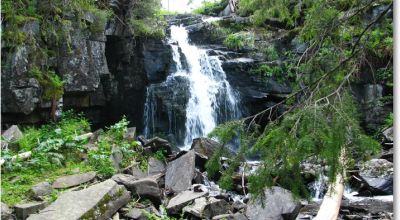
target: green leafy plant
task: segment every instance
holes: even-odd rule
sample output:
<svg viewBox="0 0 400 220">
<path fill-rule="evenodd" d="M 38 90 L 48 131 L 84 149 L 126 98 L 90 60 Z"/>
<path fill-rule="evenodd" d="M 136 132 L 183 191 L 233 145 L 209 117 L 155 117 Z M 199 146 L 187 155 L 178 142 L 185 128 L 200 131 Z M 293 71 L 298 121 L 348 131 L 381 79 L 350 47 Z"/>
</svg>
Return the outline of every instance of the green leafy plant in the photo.
<svg viewBox="0 0 400 220">
<path fill-rule="evenodd" d="M 245 48 L 253 48 L 254 46 L 254 33 L 248 32 L 237 32 L 239 33 L 230 34 L 227 36 L 223 43 L 226 46 L 230 49 L 239 50 L 241 50 Z"/>
<path fill-rule="evenodd" d="M 194 13 L 199 14 L 212 16 L 216 16 L 228 5 L 228 1 L 226 0 L 221 0 L 217 1 L 203 1 L 203 2 L 202 6 L 193 10 Z"/>
</svg>

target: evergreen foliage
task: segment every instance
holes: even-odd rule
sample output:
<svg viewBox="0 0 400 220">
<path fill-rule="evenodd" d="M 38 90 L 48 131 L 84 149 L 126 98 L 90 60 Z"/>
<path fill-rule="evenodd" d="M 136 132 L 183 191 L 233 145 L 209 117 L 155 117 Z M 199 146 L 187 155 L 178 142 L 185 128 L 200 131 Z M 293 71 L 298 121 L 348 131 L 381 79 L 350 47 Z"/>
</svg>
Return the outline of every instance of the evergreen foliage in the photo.
<svg viewBox="0 0 400 220">
<path fill-rule="evenodd" d="M 160 10 L 161 8 L 160 0 L 138 0 L 132 12 L 132 17 L 130 21 L 130 25 L 131 25 L 133 29 L 134 35 L 138 37 L 153 38 L 163 38 L 165 35 L 166 22 L 165 22 Z"/>
<path fill-rule="evenodd" d="M 381 83 L 392 86 L 393 31 L 392 18 L 389 13 L 392 9 L 392 1 L 363 1 L 359 0 L 343 1 L 329 1 L 323 0 L 309 1 L 241 0 L 238 8 L 242 15 L 250 15 L 255 26 L 269 26 L 288 29 L 291 35 L 298 34 L 299 40 L 308 47 L 300 56 L 285 52 L 276 53 L 272 48 L 260 48 L 266 52 L 268 60 L 275 60 L 277 55 L 284 62 L 280 65 L 265 64 L 249 72 L 266 77 L 294 78 L 294 92 L 282 101 L 271 107 L 257 114 L 241 120 L 220 125 L 211 135 L 220 139 L 222 149 L 210 159 L 207 166 L 209 174 L 222 173 L 220 180 L 221 186 L 229 189 L 231 185 L 230 178 L 246 155 L 256 155 L 261 158 L 262 166 L 249 180 L 250 192 L 263 197 L 264 188 L 279 185 L 289 189 L 297 196 L 307 196 L 308 192 L 301 175 L 301 163 L 308 160 L 316 160 L 326 165 L 329 181 L 334 183 L 336 175 L 353 166 L 355 161 L 367 159 L 380 150 L 380 145 L 372 138 L 366 135 L 360 127 L 357 104 L 353 101 L 351 85 L 360 81 L 363 73 L 368 72 Z M 218 158 L 224 155 L 224 147 L 236 138 L 240 139 L 240 150 L 237 158 L 231 159 L 233 166 L 223 171 Z M 240 42 L 232 37 L 225 44 L 231 43 L 231 48 L 236 49 L 240 48 Z M 254 128 L 261 119 L 268 119 L 268 125 L 259 129 Z M 339 158 L 343 148 L 347 154 L 345 164 L 340 163 Z M 284 107 L 285 111 L 281 116 L 276 113 Z"/>
</svg>

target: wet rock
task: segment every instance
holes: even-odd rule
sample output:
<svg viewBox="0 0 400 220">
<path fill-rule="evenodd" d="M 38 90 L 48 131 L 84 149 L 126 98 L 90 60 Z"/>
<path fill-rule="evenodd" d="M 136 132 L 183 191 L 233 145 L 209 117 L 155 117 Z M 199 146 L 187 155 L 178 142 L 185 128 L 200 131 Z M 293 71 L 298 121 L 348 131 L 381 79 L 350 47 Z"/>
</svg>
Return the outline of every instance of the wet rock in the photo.
<svg viewBox="0 0 400 220">
<path fill-rule="evenodd" d="M 46 204 L 45 202 L 33 202 L 31 203 L 21 204 L 15 205 L 15 207 L 14 208 L 17 219 L 20 219 L 25 220 L 28 216 L 41 210 L 45 208 Z"/>
<path fill-rule="evenodd" d="M 168 44 L 166 44 L 159 40 L 152 40 L 148 39 L 143 45 L 144 67 L 145 72 L 150 83 L 157 83 L 162 82 L 165 80 L 168 73 L 173 71 L 169 71 L 172 66 L 173 62 L 171 54 L 171 46 Z"/>
<path fill-rule="evenodd" d="M 49 195 L 52 193 L 53 189 L 50 183 L 46 182 L 42 182 L 35 185 L 31 188 L 32 193 L 33 191 L 33 196 L 36 198 L 40 198 L 44 196 Z"/>
<path fill-rule="evenodd" d="M 87 173 L 71 175 L 58 178 L 52 185 L 53 188 L 55 189 L 68 188 L 74 186 L 75 186 L 88 182 L 92 180 L 96 177 L 96 172 L 87 172 Z"/>
<path fill-rule="evenodd" d="M 247 205 L 239 200 L 235 201 L 232 203 L 232 208 L 237 211 L 246 209 Z"/>
<path fill-rule="evenodd" d="M 274 187 L 265 190 L 265 194 L 264 207 L 260 198 L 254 201 L 252 199 L 247 205 L 246 216 L 252 220 L 265 220 L 288 219 L 295 219 L 298 214 L 301 207 L 300 202 L 294 200 L 291 192 L 287 190 L 280 187 Z"/>
<path fill-rule="evenodd" d="M 130 199 L 130 193 L 126 190 L 124 186 L 119 185 L 114 181 L 110 179 L 108 180 L 79 191 L 71 191 L 61 194 L 56 201 L 38 214 L 31 215 L 28 219 L 31 220 L 51 220 L 56 219 L 60 220 L 79 219 L 108 219 L 120 208 L 128 203 Z"/>
<path fill-rule="evenodd" d="M 168 213 L 171 214 L 179 214 L 183 207 L 185 207 L 187 204 L 196 199 L 207 195 L 209 193 L 205 192 L 197 192 L 189 190 L 185 191 L 183 191 L 178 194 L 170 200 L 169 200 L 168 204 L 166 208 Z"/>
<path fill-rule="evenodd" d="M 136 127 L 131 127 L 129 128 L 128 128 L 126 132 L 125 132 L 123 137 L 125 137 L 123 138 L 130 141 L 134 141 L 136 136 Z"/>
<path fill-rule="evenodd" d="M 0 204 L 1 208 L 1 217 L 0 219 L 5 220 L 10 220 L 14 219 L 12 213 L 12 212 L 8 206 L 9 205 L 5 205 L 7 204 L 1 202 Z"/>
<path fill-rule="evenodd" d="M 376 195 L 383 194 L 393 194 L 393 163 L 390 162 L 384 159 L 373 159 L 363 164 L 359 174 L 362 178 L 368 185 L 368 189 L 371 193 Z"/>
<path fill-rule="evenodd" d="M 192 151 L 190 151 L 185 154 L 177 159 L 168 163 L 167 168 L 165 179 L 166 188 L 170 189 L 174 192 L 180 192 L 187 189 L 192 185 L 192 181 L 195 175 L 195 153 Z"/>
<path fill-rule="evenodd" d="M 193 150 L 197 153 L 207 156 L 209 158 L 213 155 L 216 149 L 220 146 L 219 143 L 213 140 L 208 138 L 200 137 L 201 138 L 197 138 L 193 139 L 193 144 L 192 142 L 191 150 Z"/>
</svg>

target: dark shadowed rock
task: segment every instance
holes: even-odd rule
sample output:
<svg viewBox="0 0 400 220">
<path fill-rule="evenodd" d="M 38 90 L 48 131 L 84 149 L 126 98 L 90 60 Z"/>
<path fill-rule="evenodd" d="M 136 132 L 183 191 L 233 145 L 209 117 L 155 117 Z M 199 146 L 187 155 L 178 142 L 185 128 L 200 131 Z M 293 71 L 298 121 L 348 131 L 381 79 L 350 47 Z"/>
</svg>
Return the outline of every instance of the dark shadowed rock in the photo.
<svg viewBox="0 0 400 220">
<path fill-rule="evenodd" d="M 45 202 L 32 202 L 30 203 L 14 205 L 16 206 L 14 207 L 17 219 L 20 219 L 25 220 L 28 216 L 41 210 L 45 208 L 46 204 Z"/>
<path fill-rule="evenodd" d="M 363 165 L 360 171 L 360 175 L 364 181 L 368 184 L 369 189 L 368 189 L 371 193 L 376 195 L 383 194 L 393 194 L 393 163 L 390 162 L 384 159 L 372 159 Z"/>
<path fill-rule="evenodd" d="M 205 205 L 203 216 L 208 219 L 218 215 L 225 214 L 229 213 L 232 209 L 231 205 L 229 205 L 226 201 L 221 199 L 217 199 L 213 197 L 210 197 L 206 206 Z"/>
<path fill-rule="evenodd" d="M 394 136 L 393 127 L 390 127 L 383 131 L 383 133 L 382 133 L 385 139 L 385 141 L 392 142 L 394 141 Z"/>
<path fill-rule="evenodd" d="M 46 182 L 42 182 L 35 185 L 31 188 L 32 193 L 33 191 L 33 196 L 36 198 L 40 198 L 44 196 L 49 195 L 52 193 L 53 189 L 50 183 Z"/>
<path fill-rule="evenodd" d="M 99 219 L 104 220 L 110 218 L 116 211 L 129 202 L 130 198 L 130 193 L 126 190 L 124 186 L 119 185 L 113 180 L 109 179 L 109 180 L 102 182 L 79 191 L 71 191 L 61 194 L 56 201 L 38 214 L 31 215 L 28 219 L 31 220 L 53 220 L 55 219 L 60 220 L 83 219 Z"/>
<path fill-rule="evenodd" d="M 166 140 L 158 137 L 155 137 L 148 140 L 147 139 L 147 143 L 144 144 L 144 147 L 150 147 L 150 148 L 152 152 L 156 152 L 160 150 L 163 150 L 169 154 L 171 153 L 171 147 L 170 143 Z"/>
<path fill-rule="evenodd" d="M 171 214 L 179 214 L 183 207 L 185 207 L 187 204 L 196 199 L 207 195 L 209 193 L 207 192 L 196 192 L 188 190 L 187 191 L 183 191 L 178 194 L 169 201 L 167 206 L 166 208 L 168 213 Z"/>
<path fill-rule="evenodd" d="M 219 143 L 213 140 L 208 138 L 200 137 L 201 138 L 197 138 L 193 139 L 193 142 L 191 148 L 193 150 L 197 153 L 199 153 L 208 157 L 209 158 L 212 156 L 215 151 L 219 146 Z"/>
<path fill-rule="evenodd" d="M 265 190 L 265 194 L 264 207 L 260 198 L 254 201 L 250 200 L 247 207 L 246 214 L 249 219 L 254 220 L 264 220 L 295 219 L 298 214 L 301 207 L 300 202 L 294 200 L 291 192 L 287 190 L 280 187 L 274 187 Z"/>
<path fill-rule="evenodd" d="M 195 175 L 195 155 L 194 151 L 190 151 L 185 154 L 177 159 L 168 163 L 167 168 L 166 174 L 165 181 L 166 188 L 171 190 L 175 192 L 180 192 L 187 189 L 192 185 L 192 181 Z"/>
<path fill-rule="evenodd" d="M 96 175 L 96 172 L 88 172 L 86 173 L 73 175 L 61 177 L 56 180 L 52 185 L 53 188 L 57 189 L 64 188 L 68 188 L 74 186 L 80 185 L 80 184 L 88 182 L 94 179 Z"/>
</svg>

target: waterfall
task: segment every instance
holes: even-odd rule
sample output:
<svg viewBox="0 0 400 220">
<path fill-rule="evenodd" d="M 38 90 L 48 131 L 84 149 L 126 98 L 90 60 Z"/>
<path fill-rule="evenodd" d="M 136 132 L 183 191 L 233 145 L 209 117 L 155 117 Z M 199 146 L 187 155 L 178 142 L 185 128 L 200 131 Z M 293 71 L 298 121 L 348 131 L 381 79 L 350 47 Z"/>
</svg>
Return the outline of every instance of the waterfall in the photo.
<svg viewBox="0 0 400 220">
<path fill-rule="evenodd" d="M 170 133 L 179 130 L 179 128 L 173 128 L 178 124 L 173 116 L 179 107 L 174 101 L 179 97 L 185 95 L 180 93 L 175 89 L 181 87 L 176 83 L 182 83 L 182 79 L 186 80 L 188 93 L 185 112 L 184 135 L 182 135 L 182 140 L 177 140 L 181 149 L 188 149 L 191 145 L 193 139 L 198 137 L 205 136 L 215 128 L 219 123 L 236 118 L 240 117 L 238 95 L 231 87 L 222 68 L 220 60 L 218 56 L 209 56 L 206 49 L 202 49 L 189 43 L 188 34 L 187 30 L 181 26 L 171 26 L 171 31 L 170 44 L 172 48 L 172 55 L 176 68 L 176 72 L 170 73 L 165 81 L 159 86 L 164 86 L 166 90 L 174 90 L 169 92 L 174 97 L 164 97 L 171 99 L 172 103 L 167 106 L 168 128 L 165 132 Z M 155 127 L 154 128 L 156 110 L 162 108 L 157 106 L 154 95 L 155 85 L 150 85 L 147 90 L 145 110 L 145 135 L 148 136 L 154 135 Z"/>
<path fill-rule="evenodd" d="M 313 201 L 320 201 L 323 197 L 327 188 L 327 178 L 325 175 L 321 174 L 320 174 L 316 180 L 312 183 L 311 188 L 311 196 Z"/>
</svg>

